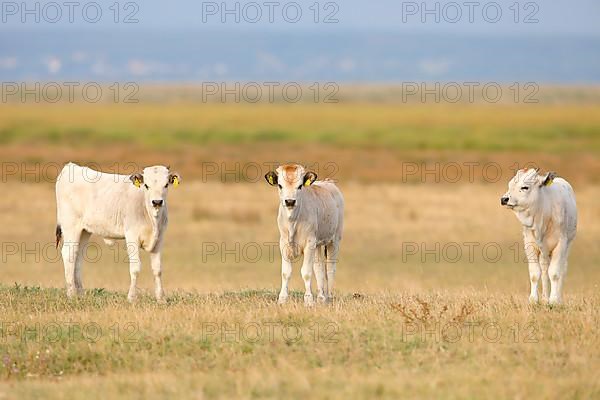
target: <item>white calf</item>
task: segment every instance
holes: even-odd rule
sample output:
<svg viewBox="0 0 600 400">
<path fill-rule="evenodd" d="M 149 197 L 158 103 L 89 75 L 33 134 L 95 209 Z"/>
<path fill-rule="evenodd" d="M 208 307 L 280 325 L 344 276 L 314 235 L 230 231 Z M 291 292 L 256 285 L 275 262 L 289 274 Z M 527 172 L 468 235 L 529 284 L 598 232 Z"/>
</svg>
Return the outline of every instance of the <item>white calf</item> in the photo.
<svg viewBox="0 0 600 400">
<path fill-rule="evenodd" d="M 145 168 L 142 173 L 129 176 L 102 173 L 69 162 L 62 170 L 56 182 L 57 214 L 56 240 L 58 245 L 63 237 L 62 255 L 64 264 L 67 293 L 69 297 L 82 292 L 81 269 L 85 247 L 91 234 L 97 234 L 109 242 L 116 239 L 125 239 L 129 256 L 131 281 L 128 296 L 129 301 L 135 301 L 137 276 L 141 268 L 139 253 L 140 247 L 150 253 L 150 260 L 155 280 L 155 295 L 158 300 L 163 300 L 161 250 L 168 219 L 167 206 L 167 195 L 169 183 L 177 187 L 180 180 L 179 175 L 169 171 L 168 167 L 156 166 Z"/>
<path fill-rule="evenodd" d="M 530 288 L 530 302 L 538 303 L 538 283 L 541 277 L 543 300 L 552 304 L 559 304 L 562 300 L 562 291 L 564 280 L 567 270 L 567 260 L 571 244 L 576 235 L 577 221 L 577 211 L 574 193 L 572 188 L 566 180 L 559 178 L 552 172 L 541 176 L 536 169 L 519 170 L 509 183 L 508 190 L 501 198 L 501 204 L 512 210 L 522 224 L 525 250 L 529 264 Z"/>
<path fill-rule="evenodd" d="M 280 233 L 280 248 L 282 259 L 282 285 L 278 300 L 279 304 L 286 303 L 288 296 L 288 285 L 292 270 L 292 260 L 302 254 L 304 255 L 301 271 L 305 286 L 304 300 L 306 305 L 314 304 L 311 286 L 313 268 L 317 282 L 317 301 L 324 303 L 333 297 L 335 273 L 340 241 L 342 236 L 344 200 L 340 191 L 332 181 L 316 181 L 317 175 L 313 172 L 307 172 L 301 165 L 282 165 L 264 176 L 270 185 L 278 187 L 280 199 L 278 217 L 278 225 Z"/>
</svg>

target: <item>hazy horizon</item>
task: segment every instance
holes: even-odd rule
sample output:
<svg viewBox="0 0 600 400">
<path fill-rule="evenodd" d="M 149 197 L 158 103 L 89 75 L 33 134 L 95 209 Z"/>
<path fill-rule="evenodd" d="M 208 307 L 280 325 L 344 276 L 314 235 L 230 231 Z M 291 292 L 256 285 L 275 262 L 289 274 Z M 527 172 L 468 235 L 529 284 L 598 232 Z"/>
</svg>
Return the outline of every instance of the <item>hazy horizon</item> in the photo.
<svg viewBox="0 0 600 400">
<path fill-rule="evenodd" d="M 272 12 L 263 2 L 213 2 L 184 1 L 168 5 L 156 0 L 141 2 L 96 3 L 100 9 L 83 12 L 84 2 L 70 12 L 67 8 L 57 9 L 32 1 L 4 4 L 0 29 L 0 78 L 4 81 L 39 81 L 72 80 L 156 82 L 245 81 L 324 81 L 365 83 L 418 81 L 461 81 L 530 82 L 554 84 L 592 84 L 600 82 L 600 3 L 591 0 L 543 2 L 516 2 L 509 0 L 494 2 L 475 2 L 472 9 L 458 2 L 397 2 L 386 0 L 373 4 L 352 0 L 342 2 L 276 2 Z M 293 8 L 281 11 L 292 3 L 300 12 L 295 23 Z"/>
</svg>

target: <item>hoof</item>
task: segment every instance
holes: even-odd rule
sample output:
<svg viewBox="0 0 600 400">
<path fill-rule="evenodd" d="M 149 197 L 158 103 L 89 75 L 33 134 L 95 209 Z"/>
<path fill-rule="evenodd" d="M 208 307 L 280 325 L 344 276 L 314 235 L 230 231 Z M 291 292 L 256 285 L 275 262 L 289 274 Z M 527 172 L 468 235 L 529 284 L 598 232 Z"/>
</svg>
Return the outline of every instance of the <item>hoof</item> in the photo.
<svg viewBox="0 0 600 400">
<path fill-rule="evenodd" d="M 67 291 L 66 293 L 68 298 L 71 299 L 77 298 L 83 294 L 83 290 L 73 289 L 67 289 Z"/>
<path fill-rule="evenodd" d="M 286 304 L 288 300 L 288 296 L 279 296 L 277 303 L 280 305 Z"/>
<path fill-rule="evenodd" d="M 529 296 L 529 302 L 531 305 L 535 305 L 539 304 L 539 298 L 536 296 Z"/>
<path fill-rule="evenodd" d="M 553 298 L 551 297 L 548 302 L 548 305 L 552 306 L 556 306 L 561 304 L 561 300 L 557 298 Z"/>
<path fill-rule="evenodd" d="M 317 303 L 320 304 L 328 304 L 330 301 L 328 297 L 324 296 L 317 296 Z"/>
<path fill-rule="evenodd" d="M 305 294 L 304 299 L 304 305 L 307 307 L 311 307 L 315 305 L 315 303 L 312 294 Z"/>
<path fill-rule="evenodd" d="M 155 298 L 157 303 L 162 304 L 166 304 L 166 300 L 164 294 L 165 293 L 161 291 L 156 293 L 155 294 Z"/>
</svg>

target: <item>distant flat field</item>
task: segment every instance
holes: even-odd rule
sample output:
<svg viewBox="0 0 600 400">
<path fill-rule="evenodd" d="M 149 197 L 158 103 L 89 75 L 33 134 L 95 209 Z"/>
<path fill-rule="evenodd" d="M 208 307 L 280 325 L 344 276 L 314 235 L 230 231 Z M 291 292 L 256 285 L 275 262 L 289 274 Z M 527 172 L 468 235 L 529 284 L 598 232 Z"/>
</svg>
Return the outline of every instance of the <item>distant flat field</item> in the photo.
<svg viewBox="0 0 600 400">
<path fill-rule="evenodd" d="M 107 104 L 5 105 L 0 109 L 1 125 L 1 143 L 6 144 L 38 141 L 42 143 L 75 145 L 134 143 L 156 148 L 171 148 L 180 145 L 205 145 L 215 143 L 242 144 L 260 142 L 319 143 L 347 146 L 390 147 L 406 150 L 430 150 L 529 151 L 562 152 L 600 149 L 600 105 L 506 105 L 475 104 L 471 105 L 342 103 L 338 104 L 211 104 L 178 102 L 174 103 Z"/>
<path fill-rule="evenodd" d="M 366 181 L 419 181 L 414 175 L 406 177 L 406 163 L 480 163 L 498 163 L 504 171 L 502 178 L 507 181 L 512 170 L 532 163 L 544 169 L 551 169 L 574 180 L 600 182 L 600 105 L 588 104 L 491 105 L 479 104 L 456 105 L 347 103 L 333 104 L 208 104 L 184 102 L 108 104 L 3 105 L 0 109 L 0 156 L 4 161 L 22 163 L 62 163 L 72 160 L 93 164 L 112 172 L 119 170 L 113 164 L 132 162 L 140 166 L 158 163 L 172 164 L 189 179 L 202 179 L 207 177 L 203 170 L 207 163 L 218 163 L 222 169 L 234 170 L 228 178 L 245 180 L 244 166 L 253 163 L 262 165 L 290 161 L 321 164 L 336 163 L 336 177 Z M 220 176 L 210 173 L 207 178 L 219 180 Z"/>
</svg>

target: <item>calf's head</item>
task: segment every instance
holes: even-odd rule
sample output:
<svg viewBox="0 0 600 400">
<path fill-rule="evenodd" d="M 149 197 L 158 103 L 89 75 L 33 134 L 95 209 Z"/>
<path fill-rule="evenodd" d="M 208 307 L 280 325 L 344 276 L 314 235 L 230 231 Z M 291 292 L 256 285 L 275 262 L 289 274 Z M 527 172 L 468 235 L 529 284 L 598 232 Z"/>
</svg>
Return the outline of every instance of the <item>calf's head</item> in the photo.
<svg viewBox="0 0 600 400">
<path fill-rule="evenodd" d="M 510 181 L 508 185 L 508 190 L 500 199 L 501 205 L 516 211 L 521 211 L 526 210 L 536 203 L 543 188 L 550 185 L 556 176 L 555 172 L 549 172 L 546 174 L 539 174 L 538 169 L 520 169 Z"/>
<path fill-rule="evenodd" d="M 157 217 L 161 211 L 166 205 L 167 194 L 169 185 L 177 186 L 181 180 L 180 176 L 176 173 L 170 172 L 169 167 L 161 166 L 146 167 L 141 173 L 131 175 L 130 179 L 134 186 L 144 191 L 144 200 L 146 207 L 154 217 Z"/>
<path fill-rule="evenodd" d="M 266 174 L 265 178 L 270 185 L 278 187 L 281 205 L 291 211 L 296 207 L 300 206 L 302 199 L 302 189 L 311 185 L 316 181 L 317 177 L 316 173 L 310 171 L 306 171 L 303 166 L 296 164 L 287 164 L 278 167 L 275 171 L 271 171 Z"/>
</svg>

